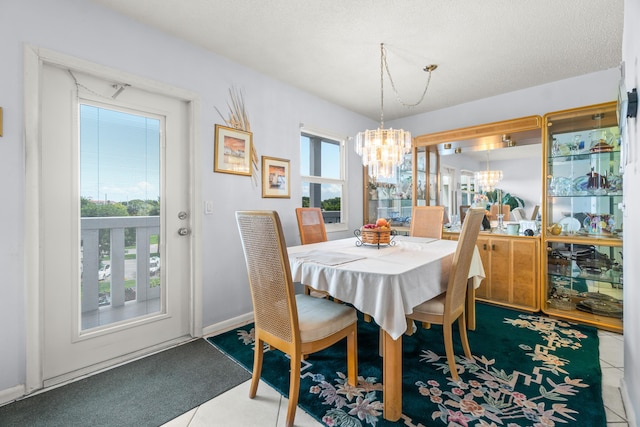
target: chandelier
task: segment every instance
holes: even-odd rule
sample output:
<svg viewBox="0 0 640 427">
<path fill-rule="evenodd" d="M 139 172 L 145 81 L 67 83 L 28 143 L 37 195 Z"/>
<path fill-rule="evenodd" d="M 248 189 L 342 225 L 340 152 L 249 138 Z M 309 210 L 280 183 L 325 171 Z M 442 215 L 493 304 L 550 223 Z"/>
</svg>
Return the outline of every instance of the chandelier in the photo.
<svg viewBox="0 0 640 427">
<path fill-rule="evenodd" d="M 373 130 L 365 130 L 357 134 L 355 144 L 355 150 L 362 158 L 363 165 L 369 167 L 369 173 L 373 178 L 382 177 L 386 178 L 394 176 L 396 167 L 403 163 L 405 154 L 411 151 L 411 132 L 400 129 L 384 129 L 384 69 L 386 71 L 397 98 L 401 104 L 407 107 L 413 107 L 418 105 L 424 100 L 431 78 L 432 71 L 436 69 L 438 65 L 428 65 L 424 69 L 429 75 L 424 91 L 419 101 L 413 104 L 406 104 L 400 100 L 388 67 L 383 43 L 380 43 L 380 87 L 381 91 L 380 106 L 380 128 Z"/>
<path fill-rule="evenodd" d="M 489 151 L 487 151 L 487 169 L 482 171 L 475 172 L 474 177 L 477 184 L 485 192 L 494 190 L 496 185 L 502 180 L 503 176 L 503 172 L 500 170 L 489 170 Z"/>
</svg>

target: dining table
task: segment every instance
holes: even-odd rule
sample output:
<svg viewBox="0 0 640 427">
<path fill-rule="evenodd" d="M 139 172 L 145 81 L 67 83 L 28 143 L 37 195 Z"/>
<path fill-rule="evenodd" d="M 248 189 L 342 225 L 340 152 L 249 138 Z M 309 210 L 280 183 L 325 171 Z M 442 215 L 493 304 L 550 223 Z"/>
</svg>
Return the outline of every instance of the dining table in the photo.
<svg viewBox="0 0 640 427">
<path fill-rule="evenodd" d="M 383 417 L 390 421 L 398 421 L 402 412 L 402 336 L 407 330 L 406 316 L 412 313 L 414 307 L 446 291 L 449 274 L 458 242 L 454 240 L 445 240 L 404 236 L 394 236 L 389 244 L 364 244 L 357 236 L 311 244 L 288 247 L 289 262 L 293 281 L 308 285 L 317 290 L 326 292 L 335 299 L 352 305 L 359 311 L 368 316 L 380 326 L 380 348 L 383 360 Z M 479 253 L 475 246 L 468 277 L 467 304 L 468 329 L 475 329 L 475 290 L 486 276 Z"/>
</svg>

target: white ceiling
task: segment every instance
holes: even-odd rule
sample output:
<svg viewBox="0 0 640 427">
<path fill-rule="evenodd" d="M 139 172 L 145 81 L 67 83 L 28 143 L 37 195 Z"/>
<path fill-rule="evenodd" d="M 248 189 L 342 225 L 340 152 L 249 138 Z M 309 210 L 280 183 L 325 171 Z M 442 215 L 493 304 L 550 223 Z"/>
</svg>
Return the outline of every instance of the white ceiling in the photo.
<svg viewBox="0 0 640 427">
<path fill-rule="evenodd" d="M 427 76 L 423 69 L 427 64 L 437 64 L 425 101 L 417 107 L 407 109 L 398 102 L 389 81 L 385 76 L 385 120 L 409 116 L 571 77 L 616 67 L 620 65 L 624 0 L 324 0 L 91 0 L 147 24 L 189 41 L 267 75 L 376 120 L 380 119 L 380 42 L 385 44 L 389 68 L 401 99 L 406 103 L 415 103 L 423 92 Z"/>
</svg>

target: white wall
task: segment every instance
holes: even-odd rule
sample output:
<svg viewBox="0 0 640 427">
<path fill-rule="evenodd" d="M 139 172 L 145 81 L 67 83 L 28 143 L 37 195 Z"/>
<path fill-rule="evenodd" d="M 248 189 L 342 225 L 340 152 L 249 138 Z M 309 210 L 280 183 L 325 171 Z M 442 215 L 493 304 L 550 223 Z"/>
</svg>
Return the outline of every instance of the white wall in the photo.
<svg viewBox="0 0 640 427">
<path fill-rule="evenodd" d="M 527 116 L 538 115 L 542 116 L 550 112 L 617 100 L 617 83 L 620 77 L 620 72 L 618 68 L 611 69 L 520 90 L 501 95 L 459 105 L 390 122 L 394 128 L 410 129 L 413 135 L 420 135 L 477 125 Z"/>
<path fill-rule="evenodd" d="M 38 46 L 195 92 L 201 96 L 200 127 L 202 160 L 201 199 L 215 201 L 214 214 L 203 216 L 203 326 L 208 326 L 252 311 L 243 258 L 233 212 L 240 209 L 275 209 L 281 215 L 288 244 L 300 244 L 293 209 L 301 204 L 301 191 L 298 187 L 300 124 L 344 136 L 354 136 L 358 131 L 375 126 L 376 122 L 281 83 L 216 55 L 120 16 L 93 3 L 79 0 L 0 0 L 0 105 L 4 111 L 4 135 L 0 140 L 0 192 L 3 202 L 0 218 L 3 228 L 0 237 L 0 402 L 5 391 L 25 383 L 25 341 L 24 226 L 24 197 L 24 183 L 23 44 Z M 260 186 L 253 186 L 251 178 L 213 172 L 213 124 L 223 122 L 214 108 L 226 113 L 229 88 L 234 85 L 243 90 L 258 154 L 291 160 L 291 199 L 262 199 Z M 350 229 L 362 224 L 362 174 L 360 159 L 349 145 L 348 154 L 349 189 L 351 196 L 347 207 Z M 342 238 L 350 232 L 330 236 Z"/>
<path fill-rule="evenodd" d="M 626 306 L 624 313 L 624 357 L 625 373 L 623 385 L 623 396 L 627 413 L 630 417 L 630 426 L 640 426 L 640 310 L 635 309 L 635 305 L 640 301 L 640 265 L 637 261 L 640 257 L 640 245 L 636 240 L 640 234 L 640 223 L 637 219 L 640 215 L 640 200 L 637 196 L 640 186 L 640 128 L 638 128 L 638 117 L 627 120 L 630 163 L 627 166 L 623 177 L 625 210 L 624 225 L 625 244 L 624 249 L 624 299 Z M 624 9 L 625 13 L 624 20 L 623 43 L 622 58 L 625 64 L 625 82 L 627 91 L 640 88 L 640 29 L 637 21 L 640 16 L 640 0 L 625 0 Z"/>
</svg>

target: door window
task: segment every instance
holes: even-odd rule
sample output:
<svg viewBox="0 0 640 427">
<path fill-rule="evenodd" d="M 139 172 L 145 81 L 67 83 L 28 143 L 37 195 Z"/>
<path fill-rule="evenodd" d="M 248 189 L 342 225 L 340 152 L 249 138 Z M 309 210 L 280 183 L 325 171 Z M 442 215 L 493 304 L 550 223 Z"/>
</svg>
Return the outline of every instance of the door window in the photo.
<svg viewBox="0 0 640 427">
<path fill-rule="evenodd" d="M 160 228 L 160 144 L 162 120 L 153 116 L 108 108 L 96 104 L 80 103 L 80 170 L 81 264 L 81 293 L 82 331 L 160 311 Z"/>
</svg>

